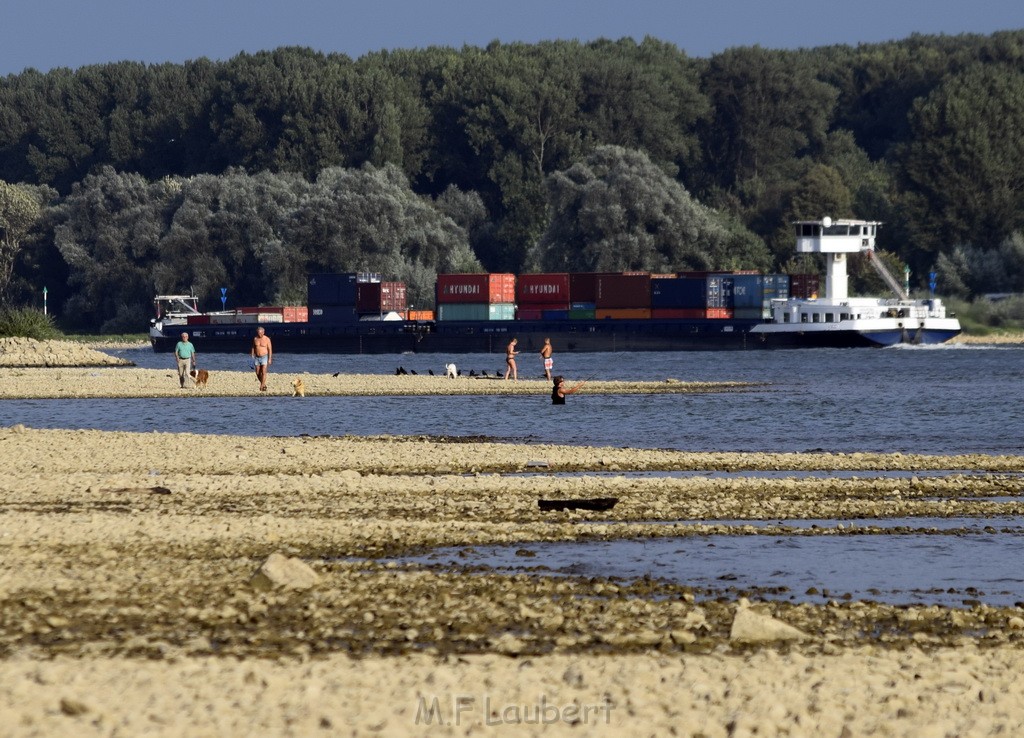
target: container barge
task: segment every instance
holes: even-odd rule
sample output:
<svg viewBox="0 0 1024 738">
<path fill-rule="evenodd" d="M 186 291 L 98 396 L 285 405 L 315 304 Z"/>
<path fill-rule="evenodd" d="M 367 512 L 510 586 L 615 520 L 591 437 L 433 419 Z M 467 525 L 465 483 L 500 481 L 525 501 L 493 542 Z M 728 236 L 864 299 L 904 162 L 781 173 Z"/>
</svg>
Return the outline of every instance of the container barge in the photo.
<svg viewBox="0 0 1024 738">
<path fill-rule="evenodd" d="M 163 295 L 155 297 L 156 317 L 151 321 L 150 340 L 155 352 L 171 352 L 183 332 L 188 332 L 199 352 L 246 352 L 259 324 L 273 340 L 275 352 L 357 354 L 428 353 L 501 353 L 514 336 L 521 351 L 538 351 L 548 337 L 559 352 L 615 352 L 778 349 L 825 347 L 861 347 L 944 343 L 960 333 L 961 326 L 938 299 L 912 299 L 873 254 L 878 221 L 824 219 L 796 222 L 796 252 L 825 256 L 824 297 L 819 297 L 820 275 L 763 275 L 745 272 L 689 272 L 667 275 L 643 273 L 529 274 L 452 274 L 438 276 L 435 311 L 407 310 L 404 283 L 382 281 L 374 275 L 310 274 L 307 307 L 259 307 L 201 313 L 194 295 Z M 864 252 L 894 292 L 893 298 L 849 297 L 846 256 Z"/>
</svg>

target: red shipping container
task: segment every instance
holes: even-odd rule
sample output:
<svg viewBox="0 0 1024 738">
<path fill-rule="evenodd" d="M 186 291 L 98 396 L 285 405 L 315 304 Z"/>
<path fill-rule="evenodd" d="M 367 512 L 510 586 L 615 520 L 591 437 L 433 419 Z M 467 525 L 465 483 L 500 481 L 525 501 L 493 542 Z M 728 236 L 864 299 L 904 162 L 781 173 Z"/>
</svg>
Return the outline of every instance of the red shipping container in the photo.
<svg viewBox="0 0 1024 738">
<path fill-rule="evenodd" d="M 543 310 L 542 310 L 531 307 L 529 308 L 518 308 L 516 311 L 516 320 L 525 321 L 530 321 L 541 320 L 543 317 Z"/>
<path fill-rule="evenodd" d="M 287 306 L 283 308 L 283 314 L 284 322 L 308 322 L 308 307 L 304 306 Z"/>
<path fill-rule="evenodd" d="M 433 310 L 410 310 L 408 313 L 408 320 L 415 321 L 430 321 L 434 320 L 435 314 Z"/>
<path fill-rule="evenodd" d="M 357 312 L 364 313 L 399 312 L 406 310 L 406 299 L 407 291 L 405 283 L 401 282 L 388 281 L 386 282 L 359 282 L 356 286 L 357 295 L 356 300 Z"/>
<path fill-rule="evenodd" d="M 790 287 L 789 296 L 794 298 L 805 299 L 814 298 L 818 297 L 820 286 L 820 278 L 818 274 L 794 274 L 790 276 Z"/>
<path fill-rule="evenodd" d="M 655 308 L 651 310 L 651 319 L 704 319 L 707 311 L 703 308 Z"/>
<path fill-rule="evenodd" d="M 545 309 L 567 309 L 569 302 L 570 286 L 569 275 L 565 273 L 547 273 L 543 274 L 522 274 L 518 276 L 516 287 L 516 302 L 521 305 L 529 305 L 533 307 L 541 304 L 559 306 Z"/>
<path fill-rule="evenodd" d="M 496 273 L 492 274 L 439 274 L 436 283 L 436 303 L 441 304 L 468 303 L 514 303 L 516 296 L 516 275 L 509 273 Z"/>
<path fill-rule="evenodd" d="M 596 285 L 596 297 L 595 301 L 597 309 L 621 309 L 642 308 L 649 309 L 651 305 L 651 279 L 649 273 L 623 273 L 621 274 L 602 274 L 597 276 Z M 579 301 L 574 296 L 573 301 Z"/>
<path fill-rule="evenodd" d="M 706 309 L 708 319 L 730 319 L 734 317 L 734 308 L 716 307 L 710 307 Z"/>
<path fill-rule="evenodd" d="M 642 308 L 607 308 L 595 310 L 595 318 L 600 320 L 607 319 L 648 319 L 652 317 L 650 309 Z"/>
<path fill-rule="evenodd" d="M 568 303 L 529 303 L 520 306 L 526 309 L 542 311 L 563 310 L 571 309 Z"/>
<path fill-rule="evenodd" d="M 186 321 L 188 325 L 201 325 L 210 323 L 210 316 L 206 315 L 189 315 Z"/>
<path fill-rule="evenodd" d="M 569 275 L 570 291 L 570 301 L 574 303 L 596 303 L 596 284 L 599 273 L 573 273 Z"/>
</svg>

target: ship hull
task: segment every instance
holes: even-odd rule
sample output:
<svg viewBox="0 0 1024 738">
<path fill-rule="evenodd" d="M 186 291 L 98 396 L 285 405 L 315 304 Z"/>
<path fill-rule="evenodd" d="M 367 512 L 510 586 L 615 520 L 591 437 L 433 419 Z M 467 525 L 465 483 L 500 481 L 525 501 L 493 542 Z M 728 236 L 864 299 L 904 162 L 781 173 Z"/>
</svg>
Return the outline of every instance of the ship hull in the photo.
<svg viewBox="0 0 1024 738">
<path fill-rule="evenodd" d="M 316 323 L 270 323 L 263 325 L 277 353 L 377 354 L 422 353 L 426 354 L 503 353 L 510 339 L 517 338 L 519 351 L 539 350 L 548 337 L 560 352 L 614 352 L 751 350 L 870 347 L 907 343 L 929 344 L 946 342 L 960 330 L 920 330 L 910 333 L 901 329 L 867 331 L 849 330 L 800 330 L 787 325 L 785 330 L 764 330 L 772 326 L 761 321 L 719 320 L 587 320 L 581 321 L 458 321 L 418 324 L 401 321 L 348 323 L 335 325 Z M 172 352 L 183 330 L 188 332 L 199 353 L 247 353 L 256 327 L 251 324 L 226 324 L 218 325 L 172 325 L 151 332 L 151 344 L 155 352 Z"/>
</svg>

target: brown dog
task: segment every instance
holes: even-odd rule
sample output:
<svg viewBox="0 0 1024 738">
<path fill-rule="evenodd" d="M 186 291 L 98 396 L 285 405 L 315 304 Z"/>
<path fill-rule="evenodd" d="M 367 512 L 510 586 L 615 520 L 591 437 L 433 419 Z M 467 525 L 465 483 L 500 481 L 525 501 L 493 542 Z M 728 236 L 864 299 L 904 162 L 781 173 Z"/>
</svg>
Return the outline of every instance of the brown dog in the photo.
<svg viewBox="0 0 1024 738">
<path fill-rule="evenodd" d="M 204 369 L 202 370 L 192 369 L 190 375 L 196 387 L 207 385 L 209 378 L 209 371 Z"/>
<path fill-rule="evenodd" d="M 304 382 L 302 378 L 297 378 L 292 382 L 293 390 L 292 397 L 304 397 L 305 393 Z"/>
</svg>

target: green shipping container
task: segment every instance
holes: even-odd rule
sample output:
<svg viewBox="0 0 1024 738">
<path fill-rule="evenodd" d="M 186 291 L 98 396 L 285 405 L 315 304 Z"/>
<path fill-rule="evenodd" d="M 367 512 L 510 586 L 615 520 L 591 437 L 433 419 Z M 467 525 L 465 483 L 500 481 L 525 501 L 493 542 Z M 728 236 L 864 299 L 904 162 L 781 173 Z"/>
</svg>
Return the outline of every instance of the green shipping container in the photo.
<svg viewBox="0 0 1024 738">
<path fill-rule="evenodd" d="M 577 310 L 568 310 L 568 318 L 571 320 L 590 320 L 595 319 L 595 309 L 577 309 Z"/>
<path fill-rule="evenodd" d="M 498 320 L 513 320 L 515 316 L 515 305 L 511 303 L 445 303 L 437 306 L 437 320 L 442 321 L 475 321 Z"/>
</svg>

